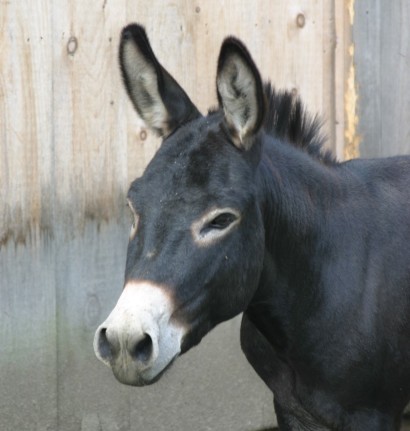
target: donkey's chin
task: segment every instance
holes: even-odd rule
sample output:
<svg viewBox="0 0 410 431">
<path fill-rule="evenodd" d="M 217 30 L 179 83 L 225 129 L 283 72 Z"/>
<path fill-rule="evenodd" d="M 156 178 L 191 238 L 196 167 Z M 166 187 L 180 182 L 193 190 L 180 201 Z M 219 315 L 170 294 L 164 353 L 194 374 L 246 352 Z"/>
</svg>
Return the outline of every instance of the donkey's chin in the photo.
<svg viewBox="0 0 410 431">
<path fill-rule="evenodd" d="M 115 377 L 120 383 L 131 386 L 139 387 L 151 385 L 159 381 L 166 372 L 170 369 L 173 364 L 175 360 L 179 355 L 177 355 L 172 358 L 168 364 L 158 372 L 157 370 L 151 369 L 141 372 L 136 370 L 131 367 L 124 368 L 121 365 L 117 366 L 114 364 L 111 365 L 112 370 Z"/>
</svg>

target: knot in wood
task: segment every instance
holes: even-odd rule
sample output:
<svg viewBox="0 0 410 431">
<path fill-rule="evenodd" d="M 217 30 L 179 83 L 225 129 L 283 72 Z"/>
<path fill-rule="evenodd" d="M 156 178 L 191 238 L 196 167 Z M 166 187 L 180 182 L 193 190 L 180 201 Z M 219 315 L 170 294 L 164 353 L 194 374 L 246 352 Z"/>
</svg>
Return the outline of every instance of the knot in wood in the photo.
<svg viewBox="0 0 410 431">
<path fill-rule="evenodd" d="M 140 133 L 140 138 L 143 142 L 147 137 L 147 133 L 146 130 L 141 130 Z"/>
<path fill-rule="evenodd" d="M 303 28 L 305 26 L 306 20 L 305 15 L 303 13 L 299 13 L 296 18 L 296 23 L 299 28 Z"/>
<path fill-rule="evenodd" d="M 78 46 L 78 41 L 76 37 L 72 36 L 71 36 L 68 41 L 67 44 L 67 53 L 70 55 L 74 55 L 77 50 Z"/>
</svg>

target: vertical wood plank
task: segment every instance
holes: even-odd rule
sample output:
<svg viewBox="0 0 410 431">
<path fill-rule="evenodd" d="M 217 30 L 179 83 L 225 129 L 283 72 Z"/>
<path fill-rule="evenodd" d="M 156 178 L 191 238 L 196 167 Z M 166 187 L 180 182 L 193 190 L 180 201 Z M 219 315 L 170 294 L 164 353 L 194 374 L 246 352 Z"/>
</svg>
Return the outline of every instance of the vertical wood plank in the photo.
<svg viewBox="0 0 410 431">
<path fill-rule="evenodd" d="M 353 33 L 355 48 L 355 59 L 359 98 L 359 132 L 362 138 L 360 149 L 361 155 L 365 157 L 378 157 L 410 152 L 410 99 L 409 95 L 410 83 L 409 65 L 410 51 L 409 32 L 407 24 L 410 18 L 410 5 L 408 1 L 402 0 L 391 3 L 377 1 L 355 1 L 355 19 Z"/>
<path fill-rule="evenodd" d="M 51 122 L 52 106 L 52 30 L 50 18 L 51 1 L 47 0 L 29 1 L 9 1 L 0 3 L 0 341 L 0 430 L 34 430 L 57 429 L 57 386 L 54 270 L 53 245 L 51 241 L 52 211 L 52 126 Z"/>
<path fill-rule="evenodd" d="M 328 141 L 328 146 L 337 154 L 336 113 L 335 98 L 336 84 L 335 77 L 336 57 L 337 29 L 336 24 L 336 6 L 334 2 L 323 2 L 322 35 L 323 77 L 322 84 L 323 86 L 322 117 L 326 123 L 326 130 Z"/>
<path fill-rule="evenodd" d="M 125 1 L 114 2 L 102 0 L 96 1 L 89 5 L 76 1 L 67 2 L 59 0 L 54 8 L 53 23 L 55 31 L 54 58 L 54 114 L 53 118 L 55 141 L 56 194 L 58 216 L 61 223 L 75 230 L 82 230 L 85 220 L 107 221 L 120 215 L 118 201 L 127 187 L 126 157 L 126 118 L 123 111 L 125 93 L 118 91 L 121 87 L 117 64 L 117 53 L 120 28 L 125 21 Z"/>
<path fill-rule="evenodd" d="M 344 151 L 343 150 L 345 159 L 350 159 L 359 157 L 360 153 L 359 148 L 361 139 L 357 131 L 358 122 L 357 107 L 357 99 L 356 66 L 354 60 L 355 45 L 352 39 L 351 31 L 354 20 L 354 8 L 355 0 L 350 0 L 346 2 L 346 15 L 345 22 L 348 21 L 349 31 L 345 40 L 346 49 L 344 72 L 345 76 L 344 85 L 344 136 L 345 140 Z"/>
<path fill-rule="evenodd" d="M 51 98 L 52 86 L 51 51 L 52 38 L 50 16 L 50 0 L 39 0 L 36 4 L 24 0 L 20 2 L 11 0 L 1 4 L 0 25 L 1 36 L 0 41 L 0 130 L 2 145 L 0 161 L 0 233 L 0 244 L 9 240 L 24 243 L 26 238 L 35 240 L 39 237 L 40 231 L 49 231 L 52 222 L 49 207 L 42 205 L 50 194 L 52 155 L 51 137 L 52 131 L 51 117 L 52 109 Z"/>
<path fill-rule="evenodd" d="M 56 284 L 58 288 L 58 335 L 57 339 L 58 355 L 58 429 L 66 431 L 92 431 L 94 426 L 101 431 L 108 431 L 112 430 L 125 431 L 132 429 L 130 422 L 130 396 L 132 389 L 119 384 L 114 378 L 111 371 L 96 359 L 93 350 L 93 339 L 96 328 L 106 317 L 119 297 L 123 280 L 123 270 L 125 259 L 125 246 L 127 239 L 127 228 L 114 222 L 104 223 L 99 226 L 96 222 L 87 222 L 81 235 L 69 240 L 59 239 L 56 260 Z"/>
<path fill-rule="evenodd" d="M 58 389 L 58 427 L 64 431 L 85 430 L 130 430 L 128 389 L 116 383 L 108 370 L 96 360 L 92 347 L 94 332 L 115 302 L 121 290 L 128 228 L 124 226 L 125 196 L 127 185 L 127 126 L 123 108 L 126 96 L 120 91 L 121 85 L 117 62 L 117 53 L 120 29 L 126 21 L 126 6 L 124 1 L 67 2 L 60 0 L 54 9 L 53 20 L 56 42 L 54 48 L 54 120 L 56 187 L 56 216 L 58 220 L 57 232 L 56 275 L 58 319 L 57 325 L 58 367 L 59 372 Z"/>
<path fill-rule="evenodd" d="M 348 54 L 348 48 L 351 43 L 351 31 L 352 27 L 350 22 L 348 9 L 346 2 L 334 2 L 334 22 L 336 41 L 335 40 L 334 63 L 334 93 L 333 97 L 334 103 L 334 120 L 335 126 L 334 130 L 335 136 L 335 153 L 338 159 L 342 161 L 345 157 L 345 146 L 346 106 L 345 102 L 346 88 L 346 83 L 348 74 L 348 70 L 351 60 Z"/>
<path fill-rule="evenodd" d="M 55 315 L 56 311 L 54 288 L 54 248 L 48 240 L 41 240 L 34 248 L 10 245 L 0 248 L 0 386 L 0 429 L 7 431 L 15 430 L 24 431 L 57 429 L 57 356 Z"/>
<path fill-rule="evenodd" d="M 410 3 L 405 0 L 399 0 L 393 7 L 381 2 L 381 33 L 382 37 L 381 44 L 381 59 L 380 68 L 382 91 L 381 96 L 382 130 L 381 155 L 390 155 L 404 153 L 410 153 L 410 75 L 409 71 L 410 65 L 410 32 L 408 24 L 410 19 Z"/>
</svg>

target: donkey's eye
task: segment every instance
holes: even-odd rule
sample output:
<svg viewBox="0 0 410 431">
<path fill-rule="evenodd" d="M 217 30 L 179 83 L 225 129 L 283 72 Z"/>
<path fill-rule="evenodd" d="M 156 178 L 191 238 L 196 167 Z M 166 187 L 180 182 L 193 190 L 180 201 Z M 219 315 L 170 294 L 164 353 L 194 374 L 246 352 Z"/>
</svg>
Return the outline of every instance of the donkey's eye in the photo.
<svg viewBox="0 0 410 431">
<path fill-rule="evenodd" d="M 207 227 L 213 229 L 217 229 L 221 230 L 225 229 L 230 225 L 237 219 L 237 215 L 232 213 L 227 212 L 217 215 L 214 219 L 210 221 Z"/>
<path fill-rule="evenodd" d="M 241 217 L 240 212 L 232 208 L 223 208 L 219 209 L 213 209 L 195 221 L 193 223 L 191 227 L 191 233 L 196 244 L 201 247 L 208 246 L 225 237 L 240 223 Z"/>
<path fill-rule="evenodd" d="M 131 228 L 130 233 L 130 240 L 134 239 L 137 232 L 138 227 L 139 217 L 136 213 L 133 214 L 134 218 Z"/>
</svg>

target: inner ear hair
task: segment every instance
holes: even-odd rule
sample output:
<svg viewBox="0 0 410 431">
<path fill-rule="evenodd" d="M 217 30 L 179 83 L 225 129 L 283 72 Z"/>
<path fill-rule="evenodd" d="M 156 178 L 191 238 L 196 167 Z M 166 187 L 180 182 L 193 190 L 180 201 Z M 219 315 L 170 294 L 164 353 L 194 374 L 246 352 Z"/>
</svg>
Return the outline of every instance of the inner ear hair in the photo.
<svg viewBox="0 0 410 431">
<path fill-rule="evenodd" d="M 254 90 L 255 84 L 255 80 L 247 67 L 243 62 L 239 61 L 239 57 L 235 55 L 231 55 L 227 60 L 224 68 L 218 78 L 218 87 L 221 98 L 226 120 L 231 130 L 232 137 L 239 146 L 245 146 L 244 138 L 254 129 L 257 116 L 257 102 Z"/>
<path fill-rule="evenodd" d="M 167 135 L 169 132 L 168 128 L 169 118 L 167 110 L 163 102 L 158 89 L 158 77 L 154 65 L 148 61 L 131 38 L 124 40 L 121 47 L 120 56 L 121 69 L 127 91 L 134 106 L 141 117 L 149 127 L 159 135 Z"/>
<path fill-rule="evenodd" d="M 217 82 L 218 100 L 224 111 L 226 121 L 230 131 L 232 139 L 235 145 L 246 150 L 252 146 L 252 135 L 256 134 L 262 124 L 264 112 L 264 100 L 262 83 L 259 73 L 248 52 L 241 42 L 233 38 L 228 38 L 222 46 L 218 64 Z"/>
</svg>

